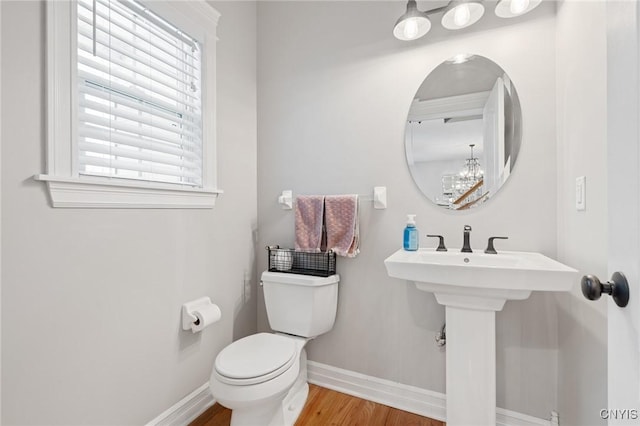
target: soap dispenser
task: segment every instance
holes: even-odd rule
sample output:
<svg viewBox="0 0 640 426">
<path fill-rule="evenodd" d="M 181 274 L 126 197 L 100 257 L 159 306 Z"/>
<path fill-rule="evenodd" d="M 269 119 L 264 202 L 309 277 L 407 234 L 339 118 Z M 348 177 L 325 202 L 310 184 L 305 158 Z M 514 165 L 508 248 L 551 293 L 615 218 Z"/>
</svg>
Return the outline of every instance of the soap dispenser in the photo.
<svg viewBox="0 0 640 426">
<path fill-rule="evenodd" d="M 404 250 L 409 251 L 416 251 L 418 248 L 418 231 L 416 227 L 415 214 L 409 214 L 406 226 L 404 230 L 403 242 L 403 246 Z"/>
</svg>

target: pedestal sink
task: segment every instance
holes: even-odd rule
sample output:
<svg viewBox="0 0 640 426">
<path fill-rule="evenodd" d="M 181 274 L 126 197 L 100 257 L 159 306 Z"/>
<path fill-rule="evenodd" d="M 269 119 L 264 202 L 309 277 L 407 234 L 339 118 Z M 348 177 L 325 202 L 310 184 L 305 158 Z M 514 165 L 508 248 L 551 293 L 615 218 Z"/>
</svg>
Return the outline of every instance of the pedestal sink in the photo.
<svg viewBox="0 0 640 426">
<path fill-rule="evenodd" d="M 418 289 L 434 293 L 438 303 L 446 306 L 447 342 L 446 364 L 447 426 L 496 425 L 495 322 L 495 312 L 502 310 L 507 300 L 520 300 L 528 298 L 532 291 L 569 291 L 578 278 L 578 271 L 538 253 L 528 252 L 503 252 L 496 254 L 472 253 L 461 253 L 459 249 L 451 249 L 447 252 L 438 252 L 432 249 L 421 249 L 415 252 L 398 250 L 384 261 L 389 276 L 415 282 Z"/>
</svg>

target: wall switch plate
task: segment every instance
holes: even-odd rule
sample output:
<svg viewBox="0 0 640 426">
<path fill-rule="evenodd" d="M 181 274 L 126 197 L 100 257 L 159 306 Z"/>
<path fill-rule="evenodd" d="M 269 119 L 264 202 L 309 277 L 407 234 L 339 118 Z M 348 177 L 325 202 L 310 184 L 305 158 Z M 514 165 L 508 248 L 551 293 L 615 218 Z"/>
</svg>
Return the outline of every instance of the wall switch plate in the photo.
<svg viewBox="0 0 640 426">
<path fill-rule="evenodd" d="M 586 210 L 586 179 L 585 175 L 580 177 L 576 178 L 575 190 L 576 196 L 576 200 L 575 202 L 577 211 L 582 211 Z"/>
</svg>

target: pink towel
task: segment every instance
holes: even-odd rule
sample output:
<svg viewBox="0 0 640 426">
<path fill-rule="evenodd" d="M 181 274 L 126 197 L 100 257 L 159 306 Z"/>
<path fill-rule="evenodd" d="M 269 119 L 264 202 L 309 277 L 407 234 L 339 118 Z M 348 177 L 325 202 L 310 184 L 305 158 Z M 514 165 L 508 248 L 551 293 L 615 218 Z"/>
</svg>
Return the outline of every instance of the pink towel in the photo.
<svg viewBox="0 0 640 426">
<path fill-rule="evenodd" d="M 296 237 L 295 246 L 295 250 L 310 252 L 321 252 L 322 233 L 324 210 L 324 201 L 325 197 L 320 195 L 310 195 L 308 196 L 297 196 L 295 204 L 295 233 Z"/>
<path fill-rule="evenodd" d="M 325 196 L 325 217 L 327 241 L 327 248 L 334 251 L 338 255 L 348 257 L 355 257 L 359 252 L 359 231 L 358 208 L 358 195 L 336 195 L 336 196 Z"/>
</svg>

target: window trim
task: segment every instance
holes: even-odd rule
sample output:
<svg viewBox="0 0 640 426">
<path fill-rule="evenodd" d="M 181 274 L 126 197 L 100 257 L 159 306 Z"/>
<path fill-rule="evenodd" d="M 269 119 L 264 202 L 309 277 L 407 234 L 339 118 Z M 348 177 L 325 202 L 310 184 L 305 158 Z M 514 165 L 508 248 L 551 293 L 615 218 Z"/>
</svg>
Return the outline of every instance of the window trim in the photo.
<svg viewBox="0 0 640 426">
<path fill-rule="evenodd" d="M 77 162 L 76 111 L 76 71 L 75 54 L 77 34 L 75 1 L 47 2 L 47 135 L 46 174 L 36 174 L 33 179 L 46 182 L 53 207 L 88 208 L 213 208 L 217 197 L 224 192 L 217 188 L 216 161 L 216 29 L 220 14 L 203 0 L 192 0 L 188 2 L 180 2 L 179 7 L 165 2 L 153 2 L 151 9 L 160 15 L 169 17 L 179 26 L 190 29 L 190 33 L 199 39 L 203 49 L 203 94 L 202 98 L 203 118 L 203 175 L 202 188 L 194 188 L 187 185 L 167 184 L 117 178 L 79 175 Z M 147 3 L 143 0 L 138 0 L 142 4 Z"/>
</svg>

